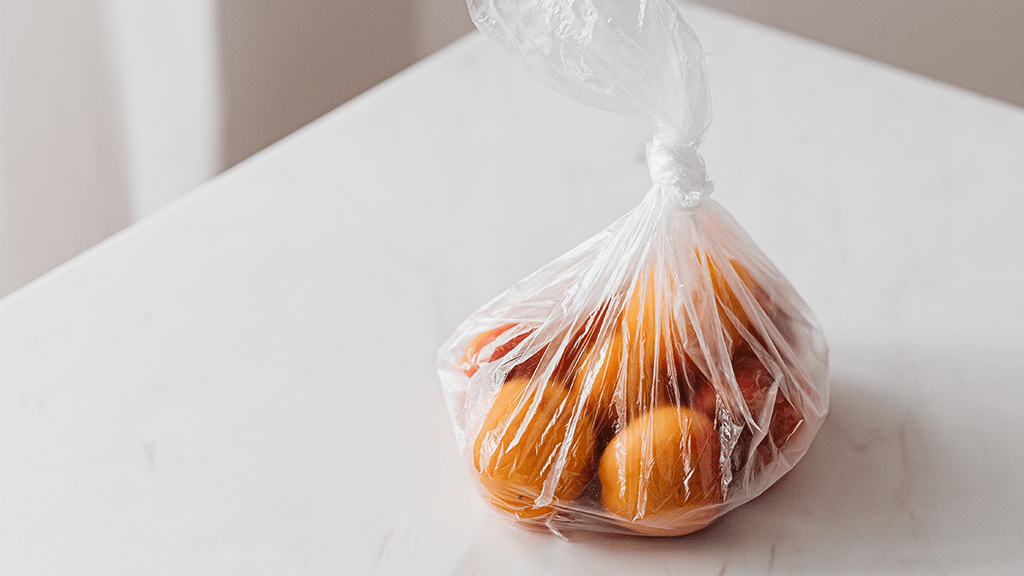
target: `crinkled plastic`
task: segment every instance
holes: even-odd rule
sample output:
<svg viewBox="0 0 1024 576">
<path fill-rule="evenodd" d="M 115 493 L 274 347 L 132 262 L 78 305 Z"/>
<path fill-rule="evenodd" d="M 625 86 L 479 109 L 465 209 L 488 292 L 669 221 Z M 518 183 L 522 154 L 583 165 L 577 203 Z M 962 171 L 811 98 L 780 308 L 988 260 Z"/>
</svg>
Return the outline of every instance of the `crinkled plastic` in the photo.
<svg viewBox="0 0 1024 576">
<path fill-rule="evenodd" d="M 807 450 L 828 411 L 827 348 L 815 318 L 794 290 L 723 207 L 707 197 L 713 189 L 697 149 L 711 120 L 704 51 L 672 0 L 469 0 L 470 13 L 480 30 L 501 44 L 539 77 L 570 98 L 645 121 L 656 132 L 647 150 L 653 185 L 639 205 L 599 234 L 517 283 L 465 320 L 439 351 L 439 373 L 459 446 L 482 495 L 498 510 L 527 527 L 669 536 L 698 531 L 730 510 L 757 496 L 793 467 Z"/>
</svg>

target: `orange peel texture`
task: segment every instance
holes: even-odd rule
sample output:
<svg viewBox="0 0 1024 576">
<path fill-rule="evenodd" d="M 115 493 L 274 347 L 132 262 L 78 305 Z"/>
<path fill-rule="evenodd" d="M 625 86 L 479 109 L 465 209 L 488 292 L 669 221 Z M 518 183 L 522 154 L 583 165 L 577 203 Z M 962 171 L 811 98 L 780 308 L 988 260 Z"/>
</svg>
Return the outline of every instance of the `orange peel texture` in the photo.
<svg viewBox="0 0 1024 576">
<path fill-rule="evenodd" d="M 595 437 L 590 417 L 583 413 L 576 414 L 567 390 L 556 382 L 531 384 L 529 379 L 520 378 L 507 381 L 499 391 L 476 439 L 473 451 L 474 467 L 481 485 L 488 492 L 490 503 L 500 510 L 522 519 L 540 518 L 553 514 L 555 505 L 567 503 L 579 497 L 589 481 L 595 452 Z M 557 473 L 552 502 L 538 503 L 546 481 Z"/>
<path fill-rule="evenodd" d="M 662 406 L 637 418 L 613 438 L 602 454 L 598 470 L 601 486 L 601 499 L 606 509 L 635 531 L 648 535 L 671 536 L 687 534 L 705 527 L 716 518 L 722 500 L 721 481 L 718 469 L 719 453 L 718 435 L 713 425 L 705 416 L 684 407 Z"/>
<path fill-rule="evenodd" d="M 581 396 L 598 423 L 604 427 L 616 422 L 620 428 L 633 418 L 659 405 L 667 403 L 682 404 L 687 394 L 678 387 L 681 381 L 694 381 L 697 373 L 691 362 L 685 361 L 678 351 L 678 332 L 672 305 L 672 284 L 659 286 L 652 268 L 632 291 L 621 314 L 611 328 L 581 355 L 573 381 L 573 393 Z"/>
<path fill-rule="evenodd" d="M 723 336 L 727 346 L 726 352 L 731 354 L 744 343 L 743 330 L 761 340 L 762 331 L 758 328 L 752 314 L 753 310 L 744 306 L 743 299 L 737 294 L 738 289 L 748 291 L 755 305 L 760 307 L 773 320 L 775 315 L 775 306 L 768 292 L 756 279 L 749 269 L 736 259 L 730 258 L 728 264 L 739 279 L 742 287 L 736 286 L 734 279 L 727 280 L 722 268 L 710 254 L 705 254 L 705 260 L 701 260 L 700 253 L 696 253 L 698 261 L 711 280 L 715 303 L 704 302 L 699 292 L 695 292 L 694 296 L 698 311 L 698 317 L 705 339 L 711 335 L 707 332 L 714 327 L 710 315 L 717 314 Z M 688 339 L 696 343 L 696 332 L 692 324 L 688 323 L 686 327 Z"/>
</svg>

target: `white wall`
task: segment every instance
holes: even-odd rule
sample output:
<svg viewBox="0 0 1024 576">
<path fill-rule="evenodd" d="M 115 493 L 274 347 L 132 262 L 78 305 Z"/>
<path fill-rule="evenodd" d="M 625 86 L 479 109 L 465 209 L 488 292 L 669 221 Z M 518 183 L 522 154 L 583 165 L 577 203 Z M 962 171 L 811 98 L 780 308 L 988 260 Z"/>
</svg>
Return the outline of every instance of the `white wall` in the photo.
<svg viewBox="0 0 1024 576">
<path fill-rule="evenodd" d="M 205 181 L 220 170 L 221 106 L 215 5 L 208 0 L 176 0 L 172 2 L 141 2 L 137 0 L 105 0 L 104 7 L 113 54 L 113 66 L 120 83 L 120 101 L 129 179 L 132 215 L 136 219 L 151 213 L 182 193 Z"/>
</svg>

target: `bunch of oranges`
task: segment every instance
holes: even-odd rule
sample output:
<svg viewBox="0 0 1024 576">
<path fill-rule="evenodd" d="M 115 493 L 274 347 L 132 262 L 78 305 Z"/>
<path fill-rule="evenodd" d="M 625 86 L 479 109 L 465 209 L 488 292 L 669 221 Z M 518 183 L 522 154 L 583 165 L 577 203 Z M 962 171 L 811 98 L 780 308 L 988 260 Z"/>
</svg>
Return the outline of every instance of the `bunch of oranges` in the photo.
<svg viewBox="0 0 1024 576">
<path fill-rule="evenodd" d="M 550 367 L 540 371 L 547 347 L 528 355 L 524 351 L 537 328 L 511 322 L 479 334 L 467 345 L 458 366 L 470 378 L 486 363 L 503 363 L 502 383 L 482 420 L 472 445 L 472 463 L 478 482 L 493 506 L 517 518 L 541 524 L 557 514 L 581 513 L 611 530 L 622 529 L 649 535 L 682 535 L 702 529 L 723 513 L 730 488 L 768 466 L 801 424 L 802 416 L 786 396 L 785 370 L 771 369 L 760 359 L 767 356 L 765 321 L 782 322 L 769 294 L 740 263 L 728 259 L 731 282 L 726 280 L 719 265 L 709 256 L 698 258 L 711 285 L 691 291 L 686 306 L 679 306 L 674 278 L 650 268 L 619 302 L 608 302 L 554 354 L 547 354 Z"/>
</svg>

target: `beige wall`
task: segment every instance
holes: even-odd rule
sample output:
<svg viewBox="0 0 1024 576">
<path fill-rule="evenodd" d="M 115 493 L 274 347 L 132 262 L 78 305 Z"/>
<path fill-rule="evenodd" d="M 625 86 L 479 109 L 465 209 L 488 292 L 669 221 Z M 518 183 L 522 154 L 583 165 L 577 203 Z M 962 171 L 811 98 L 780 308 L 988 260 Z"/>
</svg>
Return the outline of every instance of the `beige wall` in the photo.
<svg viewBox="0 0 1024 576">
<path fill-rule="evenodd" d="M 468 32 L 472 27 L 463 0 L 316 0 L 297 2 L 238 0 L 221 0 L 218 20 L 224 108 L 223 158 L 226 168 L 242 160 Z"/>
<path fill-rule="evenodd" d="M 99 0 L 56 0 L 45 7 L 36 2 L 4 0 L 0 5 L 0 297 L 131 223 L 131 218 L 124 124 L 118 79 L 111 66 L 110 42 L 103 7 Z"/>
<path fill-rule="evenodd" d="M 696 0 L 702 3 L 803 36 L 1024 107 L 1024 0 Z"/>
</svg>

